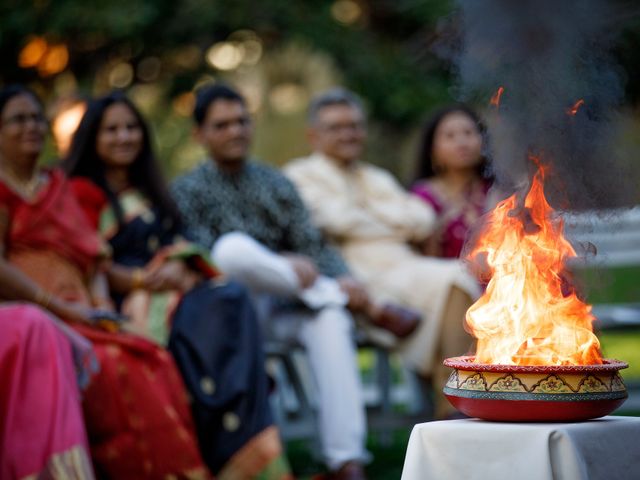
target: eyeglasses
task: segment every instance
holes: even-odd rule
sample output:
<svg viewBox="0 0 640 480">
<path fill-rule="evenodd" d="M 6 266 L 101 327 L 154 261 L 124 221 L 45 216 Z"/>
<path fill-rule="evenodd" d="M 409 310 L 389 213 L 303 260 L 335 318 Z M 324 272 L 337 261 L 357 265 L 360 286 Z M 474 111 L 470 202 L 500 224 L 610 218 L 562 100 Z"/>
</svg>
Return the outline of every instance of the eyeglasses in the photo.
<svg viewBox="0 0 640 480">
<path fill-rule="evenodd" d="M 332 134 L 336 134 L 340 133 L 344 131 L 355 132 L 360 132 L 364 131 L 365 127 L 365 122 L 349 122 L 347 123 L 342 123 L 324 124 L 320 125 L 321 130 L 327 133 Z"/>
<path fill-rule="evenodd" d="M 33 113 L 31 114 L 18 114 L 2 119 L 1 123 L 8 125 L 14 125 L 22 128 L 28 124 L 31 121 L 35 123 L 38 126 L 48 125 L 48 121 L 45 116 L 40 113 Z"/>
</svg>

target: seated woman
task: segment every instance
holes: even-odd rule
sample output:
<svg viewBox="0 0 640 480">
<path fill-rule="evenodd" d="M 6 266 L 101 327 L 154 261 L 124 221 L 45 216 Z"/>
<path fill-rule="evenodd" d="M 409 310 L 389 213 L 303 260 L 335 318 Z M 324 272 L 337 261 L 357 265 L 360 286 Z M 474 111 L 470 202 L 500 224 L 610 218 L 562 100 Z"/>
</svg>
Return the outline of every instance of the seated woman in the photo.
<svg viewBox="0 0 640 480">
<path fill-rule="evenodd" d="M 10 86 L 0 91 L 0 239 L 0 294 L 4 299 L 34 302 L 69 323 L 73 329 L 90 340 L 100 364 L 100 371 L 92 380 L 84 395 L 84 417 L 97 476 L 124 479 L 180 477 L 208 478 L 208 473 L 199 454 L 184 388 L 171 356 L 155 344 L 133 335 L 99 329 L 92 322 L 91 306 L 109 307 L 103 300 L 109 294 L 101 267 L 104 263 L 104 244 L 86 219 L 62 172 L 38 167 L 37 163 L 43 148 L 47 125 L 40 102 L 34 93 L 21 86 Z"/>
<path fill-rule="evenodd" d="M 89 448 L 82 415 L 80 395 L 74 365 L 85 384 L 87 373 L 95 369 L 95 362 L 90 343 L 35 306 L 17 303 L 0 305 L 0 361 L 2 381 L 0 389 L 0 479 L 48 478 L 55 479 L 89 480 L 94 478 L 89 455 Z"/>
<path fill-rule="evenodd" d="M 267 478 L 287 478 L 289 473 L 268 403 L 268 382 L 265 371 L 259 327 L 247 293 L 237 284 L 225 284 L 215 279 L 218 275 L 195 245 L 186 241 L 178 212 L 170 197 L 151 148 L 148 128 L 138 110 L 123 94 L 113 93 L 90 103 L 73 139 L 69 155 L 64 164 L 87 214 L 113 249 L 113 261 L 107 273 L 121 311 L 132 318 L 133 328 L 163 344 L 168 343 L 182 372 L 193 401 L 193 412 L 203 457 L 213 472 L 221 477 L 250 478 L 261 475 Z"/>
<path fill-rule="evenodd" d="M 483 155 L 483 127 L 477 114 L 464 105 L 454 105 L 445 108 L 434 115 L 425 127 L 418 159 L 417 181 L 411 190 L 433 208 L 437 215 L 439 227 L 425 244 L 423 253 L 432 256 L 451 258 L 459 258 L 467 234 L 485 211 L 488 191 L 491 184 L 486 174 L 486 159 Z"/>
</svg>

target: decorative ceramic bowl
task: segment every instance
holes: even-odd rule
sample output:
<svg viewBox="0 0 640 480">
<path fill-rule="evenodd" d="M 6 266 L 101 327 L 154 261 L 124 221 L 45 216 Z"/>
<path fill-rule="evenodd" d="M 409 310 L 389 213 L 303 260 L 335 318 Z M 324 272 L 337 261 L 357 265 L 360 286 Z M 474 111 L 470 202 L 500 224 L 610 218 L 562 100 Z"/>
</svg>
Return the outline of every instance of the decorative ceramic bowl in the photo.
<svg viewBox="0 0 640 480">
<path fill-rule="evenodd" d="M 605 359 L 601 365 L 570 366 L 516 366 L 473 363 L 474 356 L 463 356 L 446 359 L 443 364 L 454 369 L 447 382 L 444 392 L 450 403 L 461 412 L 468 416 L 495 421 L 540 422 L 577 421 L 604 416 L 612 412 L 624 402 L 628 395 L 619 371 L 629 365 L 617 360 Z"/>
</svg>

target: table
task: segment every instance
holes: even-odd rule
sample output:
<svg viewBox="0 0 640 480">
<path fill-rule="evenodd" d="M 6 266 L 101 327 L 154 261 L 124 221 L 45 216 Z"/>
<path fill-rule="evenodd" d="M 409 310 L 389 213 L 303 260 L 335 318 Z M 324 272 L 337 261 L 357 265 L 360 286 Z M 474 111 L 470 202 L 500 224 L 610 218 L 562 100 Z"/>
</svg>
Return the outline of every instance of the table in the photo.
<svg viewBox="0 0 640 480">
<path fill-rule="evenodd" d="M 401 480 L 508 480 L 609 480 L 640 479 L 640 417 L 609 417 L 576 423 L 501 423 L 470 419 L 431 422 L 414 426 L 408 446 Z"/>
</svg>

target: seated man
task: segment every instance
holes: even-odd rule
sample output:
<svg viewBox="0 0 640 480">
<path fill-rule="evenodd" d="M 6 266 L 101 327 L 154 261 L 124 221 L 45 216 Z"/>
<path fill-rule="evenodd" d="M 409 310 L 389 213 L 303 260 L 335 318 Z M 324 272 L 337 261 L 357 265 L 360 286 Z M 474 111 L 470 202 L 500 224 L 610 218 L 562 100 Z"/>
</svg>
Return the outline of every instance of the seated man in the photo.
<svg viewBox="0 0 640 480">
<path fill-rule="evenodd" d="M 435 227 L 435 213 L 416 198 L 405 192 L 390 174 L 381 169 L 360 161 L 366 136 L 365 120 L 361 104 L 355 95 L 343 89 L 334 89 L 313 99 L 309 114 L 309 137 L 314 153 L 308 157 L 295 160 L 284 169 L 285 173 L 295 184 L 309 209 L 316 224 L 338 246 L 357 279 L 364 283 L 374 298 L 397 301 L 419 310 L 423 315 L 423 322 L 412 336 L 398 345 L 406 364 L 424 377 L 431 377 L 436 395 L 436 416 L 441 418 L 453 412 L 441 393 L 449 371 L 441 365 L 444 357 L 466 354 L 473 340 L 463 330 L 464 315 L 478 291 L 474 280 L 464 273 L 459 261 L 438 259 L 421 256 L 411 246 L 426 240 Z"/>
<path fill-rule="evenodd" d="M 197 138 L 207 150 L 210 158 L 191 172 L 177 179 L 171 189 L 184 220 L 197 241 L 212 249 L 214 260 L 224 273 L 242 282 L 256 293 L 266 293 L 281 299 L 269 305 L 266 328 L 268 335 L 295 337 L 305 348 L 319 394 L 320 434 L 324 458 L 333 474 L 331 478 L 364 478 L 361 462 L 365 459 L 365 416 L 353 341 L 351 336 L 352 320 L 349 310 L 369 313 L 378 324 L 385 325 L 400 335 L 408 334 L 417 323 L 393 313 L 372 303 L 363 287 L 351 278 L 340 255 L 324 243 L 321 233 L 311 224 L 308 214 L 292 183 L 276 170 L 250 161 L 248 155 L 252 133 L 251 122 L 244 99 L 235 91 L 225 86 L 212 86 L 198 91 L 194 113 Z M 296 299 L 305 308 L 294 315 L 273 315 L 274 309 L 283 306 L 282 298 Z"/>
</svg>

